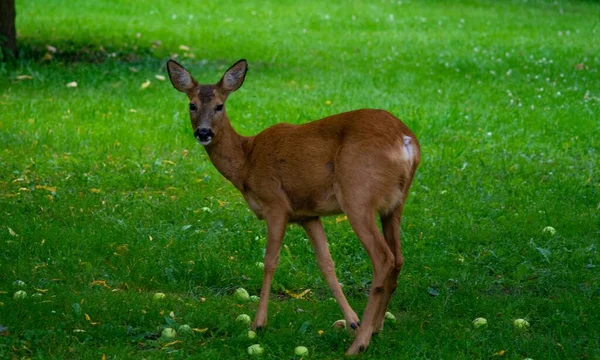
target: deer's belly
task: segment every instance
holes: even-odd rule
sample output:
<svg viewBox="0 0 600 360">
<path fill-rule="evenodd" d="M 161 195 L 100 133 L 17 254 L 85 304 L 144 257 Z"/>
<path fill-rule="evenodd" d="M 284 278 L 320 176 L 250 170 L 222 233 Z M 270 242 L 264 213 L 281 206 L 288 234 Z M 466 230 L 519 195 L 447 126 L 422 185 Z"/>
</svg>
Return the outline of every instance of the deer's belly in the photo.
<svg viewBox="0 0 600 360">
<path fill-rule="evenodd" d="M 286 199 L 288 200 L 287 212 L 290 222 L 300 221 L 307 218 L 325 216 L 339 214 L 342 212 L 340 205 L 333 191 L 324 191 L 315 196 L 295 197 Z M 243 195 L 249 208 L 259 219 L 264 219 L 263 208 L 259 199 L 254 195 L 250 193 Z"/>
<path fill-rule="evenodd" d="M 291 221 L 295 221 L 295 219 L 300 219 L 332 215 L 338 214 L 342 212 L 340 205 L 333 191 L 329 190 L 330 191 L 323 191 L 313 195 L 291 201 L 292 212 L 290 218 Z"/>
</svg>

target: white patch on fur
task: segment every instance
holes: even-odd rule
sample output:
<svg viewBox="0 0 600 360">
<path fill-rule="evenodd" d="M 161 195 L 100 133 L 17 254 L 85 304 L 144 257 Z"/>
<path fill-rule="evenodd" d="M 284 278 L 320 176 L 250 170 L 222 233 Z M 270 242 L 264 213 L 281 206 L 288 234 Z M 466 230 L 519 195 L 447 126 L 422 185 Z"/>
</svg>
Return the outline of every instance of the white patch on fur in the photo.
<svg viewBox="0 0 600 360">
<path fill-rule="evenodd" d="M 394 146 L 392 150 L 387 153 L 389 159 L 396 163 L 407 162 L 413 162 L 415 154 L 414 147 L 411 141 L 413 139 L 409 136 L 404 136 L 402 141 L 397 141 Z"/>
<path fill-rule="evenodd" d="M 407 158 L 411 161 L 414 160 L 415 153 L 413 144 L 411 142 L 412 138 L 409 136 L 405 136 L 403 137 L 404 141 L 404 150 L 405 148 Z"/>
</svg>

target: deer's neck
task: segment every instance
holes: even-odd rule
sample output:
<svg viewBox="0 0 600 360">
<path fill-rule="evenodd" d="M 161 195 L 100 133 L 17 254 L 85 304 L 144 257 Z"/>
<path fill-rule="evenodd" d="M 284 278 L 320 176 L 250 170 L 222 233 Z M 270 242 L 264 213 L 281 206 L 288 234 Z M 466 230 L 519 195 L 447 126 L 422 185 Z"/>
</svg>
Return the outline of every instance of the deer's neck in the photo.
<svg viewBox="0 0 600 360">
<path fill-rule="evenodd" d="M 237 133 L 232 127 L 228 119 L 225 118 L 221 127 L 212 143 L 205 147 L 206 150 L 212 162 L 219 172 L 233 184 L 238 189 L 242 191 L 245 174 L 246 153 L 245 148 L 249 139 Z"/>
</svg>

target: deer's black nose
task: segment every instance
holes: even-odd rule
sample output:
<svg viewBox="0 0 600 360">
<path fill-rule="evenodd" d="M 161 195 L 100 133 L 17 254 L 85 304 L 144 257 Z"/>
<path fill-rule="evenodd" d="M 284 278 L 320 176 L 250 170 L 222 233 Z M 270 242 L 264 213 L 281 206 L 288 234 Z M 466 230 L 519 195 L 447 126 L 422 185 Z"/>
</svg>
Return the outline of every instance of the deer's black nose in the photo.
<svg viewBox="0 0 600 360">
<path fill-rule="evenodd" d="M 214 135 L 214 134 L 210 128 L 198 128 L 194 133 L 195 138 L 202 142 L 202 143 L 210 141 Z"/>
</svg>

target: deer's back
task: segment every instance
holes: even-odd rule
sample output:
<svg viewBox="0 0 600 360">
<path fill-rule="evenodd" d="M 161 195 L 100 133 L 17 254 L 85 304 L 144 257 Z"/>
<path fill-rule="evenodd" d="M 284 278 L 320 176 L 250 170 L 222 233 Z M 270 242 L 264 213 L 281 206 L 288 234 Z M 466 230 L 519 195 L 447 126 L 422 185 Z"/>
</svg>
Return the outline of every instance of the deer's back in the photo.
<svg viewBox="0 0 600 360">
<path fill-rule="evenodd" d="M 386 111 L 381 110 L 363 109 L 335 115 L 301 125 L 278 124 L 266 129 L 251 140 L 249 144 L 247 173 L 243 192 L 250 195 L 252 202 L 258 203 L 262 202 L 271 203 L 278 200 L 287 203 L 288 210 L 299 217 L 328 215 L 341 212 L 339 200 L 335 187 L 347 179 L 358 177 L 358 181 L 372 182 L 376 191 L 386 191 L 388 183 L 393 184 L 419 162 L 418 143 L 413 133 L 398 119 Z M 412 139 L 412 154 L 407 154 L 406 137 Z M 249 200 L 250 207 L 256 211 Z"/>
</svg>

